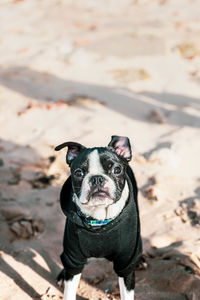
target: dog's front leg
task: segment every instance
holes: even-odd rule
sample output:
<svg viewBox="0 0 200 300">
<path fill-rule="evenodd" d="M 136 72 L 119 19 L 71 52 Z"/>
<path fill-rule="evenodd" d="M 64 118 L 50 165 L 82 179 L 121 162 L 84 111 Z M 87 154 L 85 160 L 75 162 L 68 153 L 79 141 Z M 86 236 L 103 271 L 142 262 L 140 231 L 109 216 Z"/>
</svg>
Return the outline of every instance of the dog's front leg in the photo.
<svg viewBox="0 0 200 300">
<path fill-rule="evenodd" d="M 125 277 L 119 277 L 119 282 L 120 294 L 121 300 L 134 300 L 134 296 L 135 278 L 135 270 Z"/>
<path fill-rule="evenodd" d="M 81 275 L 81 274 L 82 273 L 78 274 L 66 280 L 65 278 L 64 283 L 64 300 L 76 300 L 76 294 L 80 279 Z"/>
</svg>

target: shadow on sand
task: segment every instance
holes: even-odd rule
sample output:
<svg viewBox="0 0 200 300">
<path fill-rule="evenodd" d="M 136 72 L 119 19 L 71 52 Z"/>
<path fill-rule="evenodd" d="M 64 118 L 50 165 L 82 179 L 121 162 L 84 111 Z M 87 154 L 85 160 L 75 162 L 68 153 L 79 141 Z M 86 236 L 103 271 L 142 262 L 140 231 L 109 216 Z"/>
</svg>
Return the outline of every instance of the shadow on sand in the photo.
<svg viewBox="0 0 200 300">
<path fill-rule="evenodd" d="M 147 122 L 151 122 L 148 118 L 149 113 L 154 110 L 159 110 L 165 118 L 167 123 L 176 126 L 189 126 L 199 128 L 200 126 L 200 118 L 194 114 L 189 113 L 185 111 L 185 107 L 190 106 L 198 111 L 200 107 L 200 99 L 189 97 L 182 95 L 166 93 L 150 93 L 152 92 L 135 93 L 129 89 L 121 87 L 112 87 L 81 82 L 63 79 L 51 74 L 43 72 L 44 73 L 25 67 L 20 67 L 14 66 L 9 68 L 0 70 L 0 84 L 29 98 L 44 102 L 47 101 L 69 100 L 73 95 L 83 95 L 103 102 L 111 109 L 133 119 Z M 166 104 L 171 104 L 173 109 L 166 108 Z"/>
</svg>

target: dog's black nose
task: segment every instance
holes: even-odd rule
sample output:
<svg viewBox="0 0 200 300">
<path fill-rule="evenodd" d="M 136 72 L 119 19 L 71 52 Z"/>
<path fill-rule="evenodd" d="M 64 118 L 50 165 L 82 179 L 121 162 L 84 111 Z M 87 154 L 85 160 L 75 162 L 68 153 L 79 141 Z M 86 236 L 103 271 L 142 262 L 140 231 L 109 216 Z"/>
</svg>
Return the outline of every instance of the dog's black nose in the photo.
<svg viewBox="0 0 200 300">
<path fill-rule="evenodd" d="M 105 178 L 103 176 L 99 175 L 94 175 L 96 176 L 92 176 L 89 181 L 89 184 L 94 187 L 95 186 L 103 186 L 105 182 Z"/>
</svg>

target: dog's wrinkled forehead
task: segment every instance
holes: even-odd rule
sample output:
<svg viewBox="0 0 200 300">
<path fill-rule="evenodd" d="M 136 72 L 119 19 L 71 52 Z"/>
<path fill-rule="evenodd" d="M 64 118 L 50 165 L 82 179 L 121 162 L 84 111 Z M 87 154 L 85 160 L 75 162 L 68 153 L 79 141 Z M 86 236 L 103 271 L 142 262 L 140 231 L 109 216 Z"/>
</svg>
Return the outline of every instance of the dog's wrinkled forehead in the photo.
<svg viewBox="0 0 200 300">
<path fill-rule="evenodd" d="M 82 167 L 87 173 L 94 174 L 101 174 L 105 172 L 110 166 L 110 164 L 115 163 L 123 163 L 123 160 L 119 158 L 119 157 L 115 152 L 110 150 L 107 148 L 100 147 L 98 148 L 88 148 L 83 150 L 72 163 L 71 166 L 71 170 L 75 169 L 79 167 Z"/>
</svg>

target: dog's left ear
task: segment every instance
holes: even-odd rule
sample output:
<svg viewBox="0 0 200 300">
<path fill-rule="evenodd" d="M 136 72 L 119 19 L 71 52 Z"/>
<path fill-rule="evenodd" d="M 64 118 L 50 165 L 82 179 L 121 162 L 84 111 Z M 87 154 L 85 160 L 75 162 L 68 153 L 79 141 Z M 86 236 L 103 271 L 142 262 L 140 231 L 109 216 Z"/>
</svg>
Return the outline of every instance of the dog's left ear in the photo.
<svg viewBox="0 0 200 300">
<path fill-rule="evenodd" d="M 113 136 L 112 135 L 111 140 L 108 146 L 114 149 L 115 152 L 120 156 L 121 156 L 128 161 L 130 161 L 132 157 L 132 154 L 130 142 L 128 137 L 118 136 Z"/>
<path fill-rule="evenodd" d="M 68 147 L 68 150 L 66 156 L 66 162 L 68 163 L 69 167 L 72 162 L 79 154 L 82 150 L 87 149 L 84 146 L 78 143 L 72 142 L 66 142 L 64 143 L 59 145 L 54 149 L 57 151 L 58 151 L 65 147 Z"/>
</svg>

